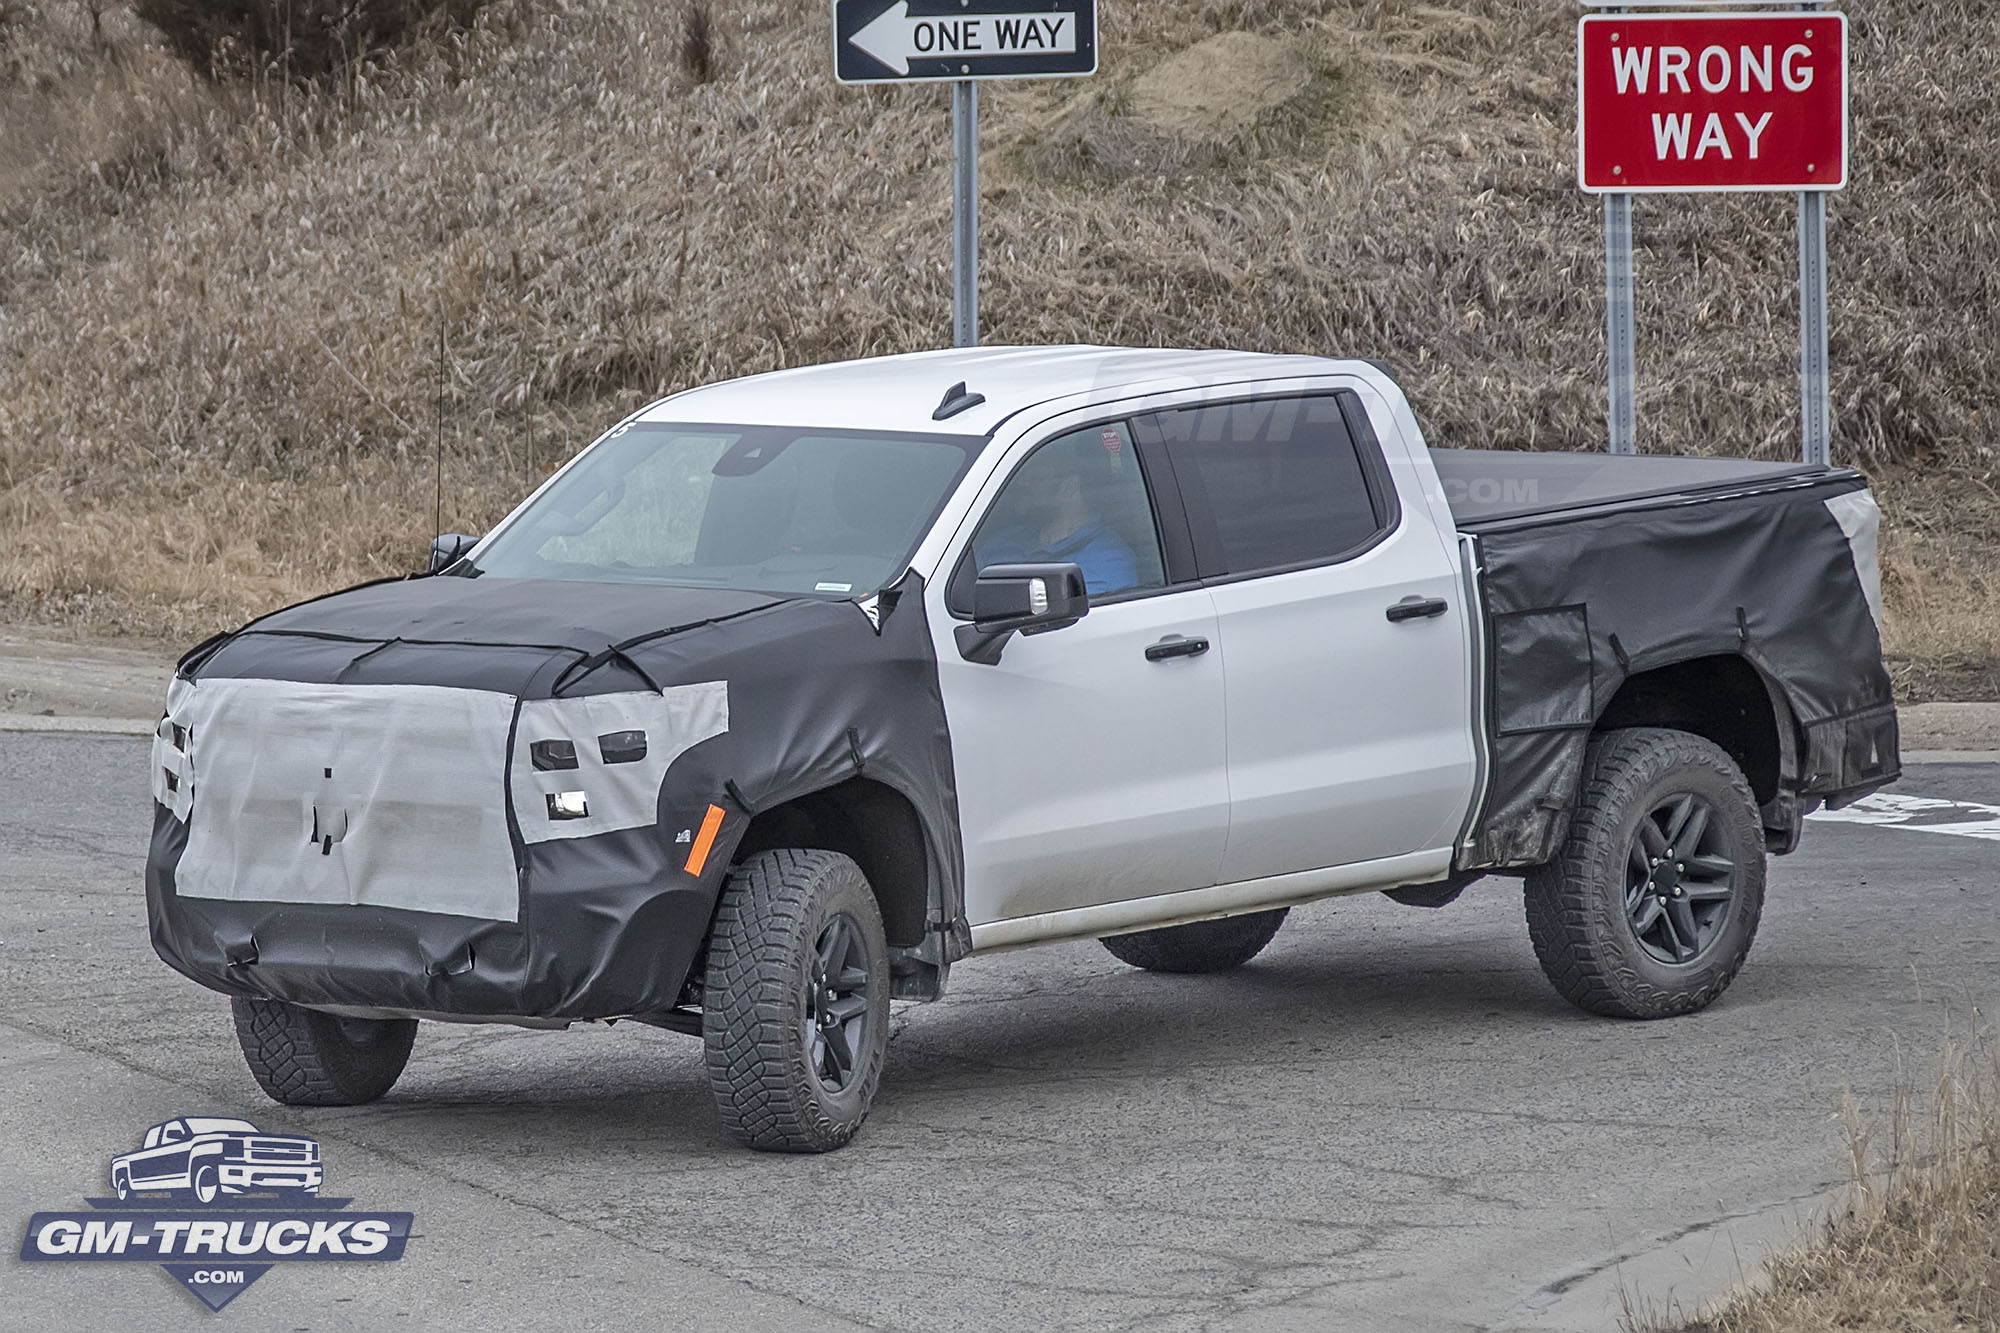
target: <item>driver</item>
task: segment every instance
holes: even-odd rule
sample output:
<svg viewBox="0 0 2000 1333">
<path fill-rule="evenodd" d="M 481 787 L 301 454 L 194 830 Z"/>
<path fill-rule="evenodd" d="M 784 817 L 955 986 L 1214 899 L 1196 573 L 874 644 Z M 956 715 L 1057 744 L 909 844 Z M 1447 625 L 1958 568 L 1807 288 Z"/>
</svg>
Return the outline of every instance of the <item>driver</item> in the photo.
<svg viewBox="0 0 2000 1333">
<path fill-rule="evenodd" d="M 1060 562 L 1074 563 L 1082 569 L 1089 594 L 1095 598 L 1130 589 L 1139 583 L 1136 560 L 1131 547 L 1087 501 L 1081 460 L 1063 456 L 1050 447 L 1021 467 L 997 506 L 990 532 L 983 533 L 976 544 L 977 564 L 982 568 L 998 564 Z"/>
</svg>

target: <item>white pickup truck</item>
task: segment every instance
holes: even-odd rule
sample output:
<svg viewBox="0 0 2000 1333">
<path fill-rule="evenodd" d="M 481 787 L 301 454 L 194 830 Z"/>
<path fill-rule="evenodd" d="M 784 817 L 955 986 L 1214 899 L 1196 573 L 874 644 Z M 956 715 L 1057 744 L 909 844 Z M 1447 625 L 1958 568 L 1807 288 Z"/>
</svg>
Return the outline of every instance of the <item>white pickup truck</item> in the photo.
<svg viewBox="0 0 2000 1333">
<path fill-rule="evenodd" d="M 938 352 L 788 371 L 687 391 L 644 408 L 582 452 L 483 539 L 439 538 L 427 574 L 382 581 L 282 610 L 194 649 L 180 663 L 154 749 L 156 817 L 147 878 L 153 941 L 167 963 L 233 999 L 245 1057 L 267 1093 L 286 1103 L 354 1103 L 383 1095 L 403 1071 L 418 1019 L 546 1024 L 627 1018 L 701 1035 L 723 1122 L 751 1147 L 813 1152 L 843 1145 L 862 1123 L 884 1066 L 890 998 L 938 999 L 952 963 L 970 954 L 1088 936 L 1133 966 L 1188 974 L 1247 964 L 1300 901 L 1372 890 L 1435 908 L 1483 873 L 1521 875 L 1533 945 L 1557 990 L 1588 1011 L 1633 1019 L 1685 1014 L 1713 1002 L 1741 967 L 1760 918 L 1766 853 L 1790 851 L 1810 808 L 1850 801 L 1898 776 L 1896 717 L 1879 653 L 1874 501 L 1853 471 L 1722 459 L 1432 450 L 1393 379 L 1373 363 L 1244 353 L 1057 347 Z"/>
</svg>

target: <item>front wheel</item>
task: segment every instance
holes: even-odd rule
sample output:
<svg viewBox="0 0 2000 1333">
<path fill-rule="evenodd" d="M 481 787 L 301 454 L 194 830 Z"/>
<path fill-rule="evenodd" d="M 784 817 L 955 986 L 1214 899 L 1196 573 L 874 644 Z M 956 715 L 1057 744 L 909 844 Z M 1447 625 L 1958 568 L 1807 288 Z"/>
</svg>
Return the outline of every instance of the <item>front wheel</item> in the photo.
<svg viewBox="0 0 2000 1333">
<path fill-rule="evenodd" d="M 196 1200 L 204 1204 L 211 1204 L 219 1197 L 221 1190 L 218 1174 L 214 1166 L 205 1164 L 197 1169 L 192 1179 L 192 1192 Z"/>
<path fill-rule="evenodd" d="M 827 1152 L 847 1144 L 865 1120 L 885 1062 L 889 1020 L 888 949 L 877 903 L 865 878 L 850 858 L 830 851 L 783 849 L 753 855 L 733 870 L 722 894 L 709 944 L 704 986 L 703 1029 L 706 1064 L 721 1120 L 732 1135 L 747 1146 L 764 1151 Z"/>
<path fill-rule="evenodd" d="M 1103 937 L 1099 941 L 1111 954 L 1127 964 L 1147 970 L 1186 974 L 1213 973 L 1232 969 L 1250 961 L 1268 945 L 1288 915 L 1288 909 L 1280 908 L 1215 919 Z"/>
<path fill-rule="evenodd" d="M 1765 883 L 1763 836 L 1755 801 L 1738 767 L 1718 746 L 1698 736 L 1666 729 L 1631 729 L 1606 732 L 1589 742 L 1580 796 L 1558 857 L 1525 877 L 1525 907 L 1532 942 L 1545 974 L 1564 997 L 1590 1013 L 1649 1020 L 1696 1012 L 1714 1001 L 1730 984 L 1747 958 L 1761 915 Z"/>
<path fill-rule="evenodd" d="M 289 1105 L 334 1106 L 364 1104 L 384 1096 L 399 1078 L 410 1057 L 417 1025 L 415 1020 L 344 1018 L 274 1000 L 236 998 L 231 1001 L 235 1025 L 246 1062 L 259 1085 L 272 1100 Z"/>
</svg>

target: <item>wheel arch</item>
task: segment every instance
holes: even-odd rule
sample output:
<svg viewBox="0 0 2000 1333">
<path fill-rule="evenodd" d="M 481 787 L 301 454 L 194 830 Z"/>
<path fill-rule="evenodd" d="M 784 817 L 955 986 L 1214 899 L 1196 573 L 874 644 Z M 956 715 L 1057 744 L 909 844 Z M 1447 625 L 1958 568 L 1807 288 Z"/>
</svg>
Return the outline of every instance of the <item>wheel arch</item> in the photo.
<svg viewBox="0 0 2000 1333">
<path fill-rule="evenodd" d="M 1634 727 L 1666 727 L 1704 737 L 1730 755 L 1752 789 L 1773 851 L 1789 851 L 1796 842 L 1801 812 L 1796 798 L 1800 741 L 1795 720 L 1782 692 L 1751 659 L 1733 652 L 1689 657 L 1629 674 L 1597 715 L 1595 732 Z"/>
<path fill-rule="evenodd" d="M 847 855 L 857 864 L 875 896 L 890 949 L 910 965 L 929 938 L 939 884 L 929 853 L 922 818 L 913 800 L 891 785 L 859 775 L 755 813 L 735 849 L 733 857 L 737 862 L 761 852 L 784 848 L 819 848 Z M 899 965 L 897 996 L 905 997 L 904 967 Z M 915 993 L 909 998 L 935 998 Z"/>
</svg>

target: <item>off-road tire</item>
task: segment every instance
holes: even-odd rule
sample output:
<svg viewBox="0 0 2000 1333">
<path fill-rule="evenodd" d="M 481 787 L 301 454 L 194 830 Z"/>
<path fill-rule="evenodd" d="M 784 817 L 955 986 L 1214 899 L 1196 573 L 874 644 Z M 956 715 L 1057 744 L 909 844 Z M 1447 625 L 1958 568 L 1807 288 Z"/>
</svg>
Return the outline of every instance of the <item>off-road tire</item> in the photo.
<svg viewBox="0 0 2000 1333">
<path fill-rule="evenodd" d="M 766 1151 L 823 1153 L 844 1146 L 862 1126 L 879 1083 L 887 1049 L 890 985 L 888 950 L 876 898 L 855 862 L 841 854 L 823 850 L 778 849 L 754 855 L 732 870 L 721 897 L 709 940 L 703 1000 L 703 1034 L 707 1069 L 720 1118 L 731 1135 L 750 1148 Z M 859 1040 L 845 1081 L 831 1087 L 813 1059 L 813 977 L 822 940 L 844 915 L 866 955 L 851 996 L 865 999 Z"/>
<path fill-rule="evenodd" d="M 1585 1011 L 1611 1017 L 1654 1020 L 1702 1010 L 1724 992 L 1744 964 L 1759 922 L 1766 882 L 1763 833 L 1752 793 L 1735 763 L 1716 745 L 1692 734 L 1668 729 L 1636 728 L 1610 731 L 1592 738 L 1586 751 L 1580 795 L 1557 858 L 1525 876 L 1525 906 L 1531 941 L 1545 974 L 1561 995 Z M 1733 893 L 1708 945 L 1683 965 L 1663 962 L 1643 947 L 1628 905 L 1628 865 L 1643 819 L 1683 793 L 1705 803 L 1733 862 Z"/>
<path fill-rule="evenodd" d="M 346 1019 L 274 1000 L 234 998 L 232 1007 L 236 1029 L 248 1068 L 263 1091 L 276 1102 L 288 1105 L 319 1106 L 358 1105 L 379 1099 L 393 1087 L 408 1062 L 417 1026 L 414 1019 Z"/>
<path fill-rule="evenodd" d="M 1099 941 L 1112 955 L 1132 966 L 1147 970 L 1185 974 L 1216 973 L 1246 964 L 1266 947 L 1289 914 L 1286 907 L 1209 920 L 1103 937 Z"/>
</svg>

